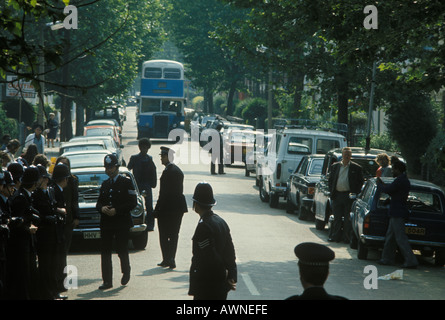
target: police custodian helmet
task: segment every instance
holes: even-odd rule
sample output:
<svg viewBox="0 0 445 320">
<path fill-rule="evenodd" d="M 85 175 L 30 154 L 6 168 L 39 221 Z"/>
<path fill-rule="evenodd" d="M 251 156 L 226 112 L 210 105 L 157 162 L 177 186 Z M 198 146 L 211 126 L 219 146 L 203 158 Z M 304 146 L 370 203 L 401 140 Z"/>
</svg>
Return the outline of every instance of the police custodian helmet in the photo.
<svg viewBox="0 0 445 320">
<path fill-rule="evenodd" d="M 197 203 L 204 206 L 213 206 L 217 203 L 213 195 L 213 190 L 210 184 L 206 182 L 200 182 L 195 188 L 194 194 L 192 200 Z"/>
<path fill-rule="evenodd" d="M 59 163 L 54 167 L 52 175 L 53 180 L 57 181 L 64 178 L 68 178 L 70 175 L 70 171 L 67 165 L 66 165 L 62 163 Z"/>
<path fill-rule="evenodd" d="M 22 178 L 22 183 L 25 184 L 30 184 L 35 183 L 39 180 L 40 176 L 39 172 L 36 166 L 29 166 L 24 169 L 23 177 Z"/>
<path fill-rule="evenodd" d="M 119 166 L 117 156 L 113 154 L 109 154 L 104 157 L 104 167 L 106 167 Z"/>
</svg>

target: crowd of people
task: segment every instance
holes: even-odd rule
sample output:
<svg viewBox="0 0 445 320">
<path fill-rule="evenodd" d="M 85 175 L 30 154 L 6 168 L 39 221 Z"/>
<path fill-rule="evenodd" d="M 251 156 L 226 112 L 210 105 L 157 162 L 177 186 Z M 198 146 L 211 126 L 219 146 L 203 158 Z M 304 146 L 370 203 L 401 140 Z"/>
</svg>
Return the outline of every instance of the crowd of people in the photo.
<svg viewBox="0 0 445 320">
<path fill-rule="evenodd" d="M 71 175 L 69 160 L 64 157 L 59 157 L 51 173 L 47 172 L 51 162 L 44 155 L 45 140 L 41 126 L 35 126 L 33 133 L 26 138 L 24 152 L 17 156 L 21 146 L 19 141 L 4 134 L 0 155 L 0 300 L 10 299 L 19 300 L 38 299 L 51 300 L 68 298 L 63 294 L 66 290 L 63 284 L 65 277 L 64 270 L 67 264 L 67 255 L 71 241 L 72 230 L 78 221 L 77 180 Z"/>
</svg>

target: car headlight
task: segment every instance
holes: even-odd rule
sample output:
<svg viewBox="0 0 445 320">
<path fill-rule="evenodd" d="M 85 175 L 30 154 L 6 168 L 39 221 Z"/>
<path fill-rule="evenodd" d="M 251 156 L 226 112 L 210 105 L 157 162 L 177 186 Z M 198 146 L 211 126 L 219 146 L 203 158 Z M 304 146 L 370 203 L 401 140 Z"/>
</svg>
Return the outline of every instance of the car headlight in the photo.
<svg viewBox="0 0 445 320">
<path fill-rule="evenodd" d="M 144 210 L 144 207 L 142 203 L 138 200 L 138 202 L 136 206 L 132 211 L 131 209 L 131 216 L 134 217 L 139 217 L 143 214 Z"/>
</svg>

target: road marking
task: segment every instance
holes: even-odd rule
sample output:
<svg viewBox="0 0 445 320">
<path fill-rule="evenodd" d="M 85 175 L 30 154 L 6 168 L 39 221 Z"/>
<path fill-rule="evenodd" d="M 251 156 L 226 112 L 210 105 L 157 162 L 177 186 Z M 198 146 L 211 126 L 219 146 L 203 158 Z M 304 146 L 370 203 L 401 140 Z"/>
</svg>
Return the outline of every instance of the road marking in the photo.
<svg viewBox="0 0 445 320">
<path fill-rule="evenodd" d="M 250 277 L 247 273 L 241 273 L 241 275 L 247 287 L 252 295 L 256 296 L 260 295 L 260 294 L 255 286 L 252 281 Z"/>
</svg>

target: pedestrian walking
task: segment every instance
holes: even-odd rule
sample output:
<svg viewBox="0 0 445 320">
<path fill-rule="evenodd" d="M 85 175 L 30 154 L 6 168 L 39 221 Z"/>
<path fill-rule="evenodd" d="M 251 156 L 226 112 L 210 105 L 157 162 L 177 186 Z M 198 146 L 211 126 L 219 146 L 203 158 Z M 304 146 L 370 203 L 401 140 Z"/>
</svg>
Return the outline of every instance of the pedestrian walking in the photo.
<svg viewBox="0 0 445 320">
<path fill-rule="evenodd" d="M 10 140 L 6 147 L 6 152 L 9 157 L 10 161 L 8 162 L 14 162 L 15 158 L 15 155 L 19 149 L 21 145 L 18 139 L 13 139 L 11 140 Z"/>
<path fill-rule="evenodd" d="M 112 249 L 113 239 L 115 239 L 117 253 L 120 259 L 121 269 L 123 275 L 121 279 L 121 284 L 125 285 L 129 282 L 131 269 L 130 264 L 128 248 L 128 244 L 130 229 L 133 225 L 130 211 L 136 207 L 137 203 L 136 192 L 130 179 L 119 174 L 119 166 L 117 157 L 114 154 L 105 156 L 104 161 L 105 173 L 110 177 L 102 183 L 98 200 L 96 206 L 101 215 L 100 223 L 101 237 L 101 267 L 103 283 L 99 288 L 101 290 L 112 288 Z"/>
<path fill-rule="evenodd" d="M 49 113 L 48 126 L 49 132 L 48 130 L 47 139 L 47 147 L 49 148 L 51 143 L 51 147 L 54 148 L 54 141 L 56 138 L 59 126 L 59 124 L 57 120 L 55 118 L 55 114 L 53 113 Z"/>
<path fill-rule="evenodd" d="M 303 295 L 295 295 L 287 298 L 286 300 L 347 300 L 344 297 L 331 295 L 326 292 L 324 286 L 329 274 L 329 262 L 335 258 L 335 252 L 326 246 L 321 244 L 306 242 L 298 245 L 294 248 L 294 252 L 298 259 L 299 259 L 298 264 L 300 276 L 300 280 L 304 290 Z"/>
<path fill-rule="evenodd" d="M 161 162 L 165 167 L 160 178 L 160 187 L 158 199 L 154 211 L 155 217 L 158 221 L 158 225 L 160 244 L 162 255 L 162 261 L 157 265 L 163 267 L 176 268 L 175 258 L 176 254 L 179 234 L 183 214 L 188 211 L 186 201 L 183 192 L 183 185 L 184 175 L 180 168 L 173 163 L 174 157 L 174 151 L 166 147 L 161 147 Z"/>
<path fill-rule="evenodd" d="M 331 166 L 328 181 L 334 219 L 328 241 L 333 242 L 339 242 L 343 240 L 345 243 L 349 243 L 350 239 L 351 226 L 350 215 L 350 211 L 353 200 L 350 197 L 350 193 L 356 194 L 360 193 L 364 180 L 361 166 L 351 160 L 352 156 L 352 150 L 348 147 L 342 148 L 342 157 L 341 161 L 335 163 Z"/>
<path fill-rule="evenodd" d="M 152 232 L 154 228 L 153 201 L 152 191 L 157 185 L 156 167 L 151 156 L 148 155 L 148 151 L 151 147 L 151 141 L 147 138 L 143 138 L 138 141 L 139 152 L 141 153 L 131 156 L 127 167 L 129 170 L 133 170 L 133 174 L 137 183 L 139 191 L 145 191 L 146 218 L 147 230 Z"/>
<path fill-rule="evenodd" d="M 417 268 L 418 262 L 409 243 L 408 237 L 405 231 L 405 222 L 409 214 L 407 203 L 410 187 L 410 182 L 406 173 L 406 165 L 400 161 L 395 161 L 392 165 L 392 171 L 395 178 L 393 182 L 389 184 L 383 183 L 381 179 L 377 177 L 377 191 L 386 193 L 390 196 L 389 219 L 389 224 L 385 238 L 385 242 L 381 259 L 379 263 L 383 265 L 393 265 L 395 262 L 395 254 L 397 247 L 405 259 L 404 260 L 403 268 Z"/>
<path fill-rule="evenodd" d="M 45 138 L 42 134 L 43 130 L 43 126 L 40 124 L 34 124 L 32 128 L 33 132 L 26 137 L 24 146 L 26 149 L 29 145 L 34 144 L 37 146 L 38 152 L 40 154 L 44 154 L 45 143 L 46 139 Z"/>
<path fill-rule="evenodd" d="M 190 271 L 190 278 L 189 295 L 193 295 L 195 300 L 226 300 L 229 290 L 236 290 L 237 276 L 237 269 L 235 251 L 229 227 L 223 219 L 212 211 L 212 207 L 217 204 L 213 194 L 213 190 L 210 184 L 206 183 L 199 183 L 195 189 L 193 197 L 193 209 L 199 214 L 200 219 L 192 239 L 192 261 Z"/>
<path fill-rule="evenodd" d="M 225 174 L 224 169 L 223 158 L 224 160 L 224 148 L 222 134 L 223 123 L 220 120 L 215 129 L 218 133 L 219 143 L 217 144 L 218 148 L 216 148 L 216 151 L 213 147 L 210 149 L 211 157 L 211 173 L 212 175 L 216 175 L 216 162 L 218 162 L 218 174 Z"/>
<path fill-rule="evenodd" d="M 391 164 L 390 157 L 385 153 L 382 153 L 378 154 L 375 160 L 375 161 L 379 166 L 379 167 L 376 172 L 376 177 L 392 177 L 392 172 L 390 162 Z"/>
</svg>

